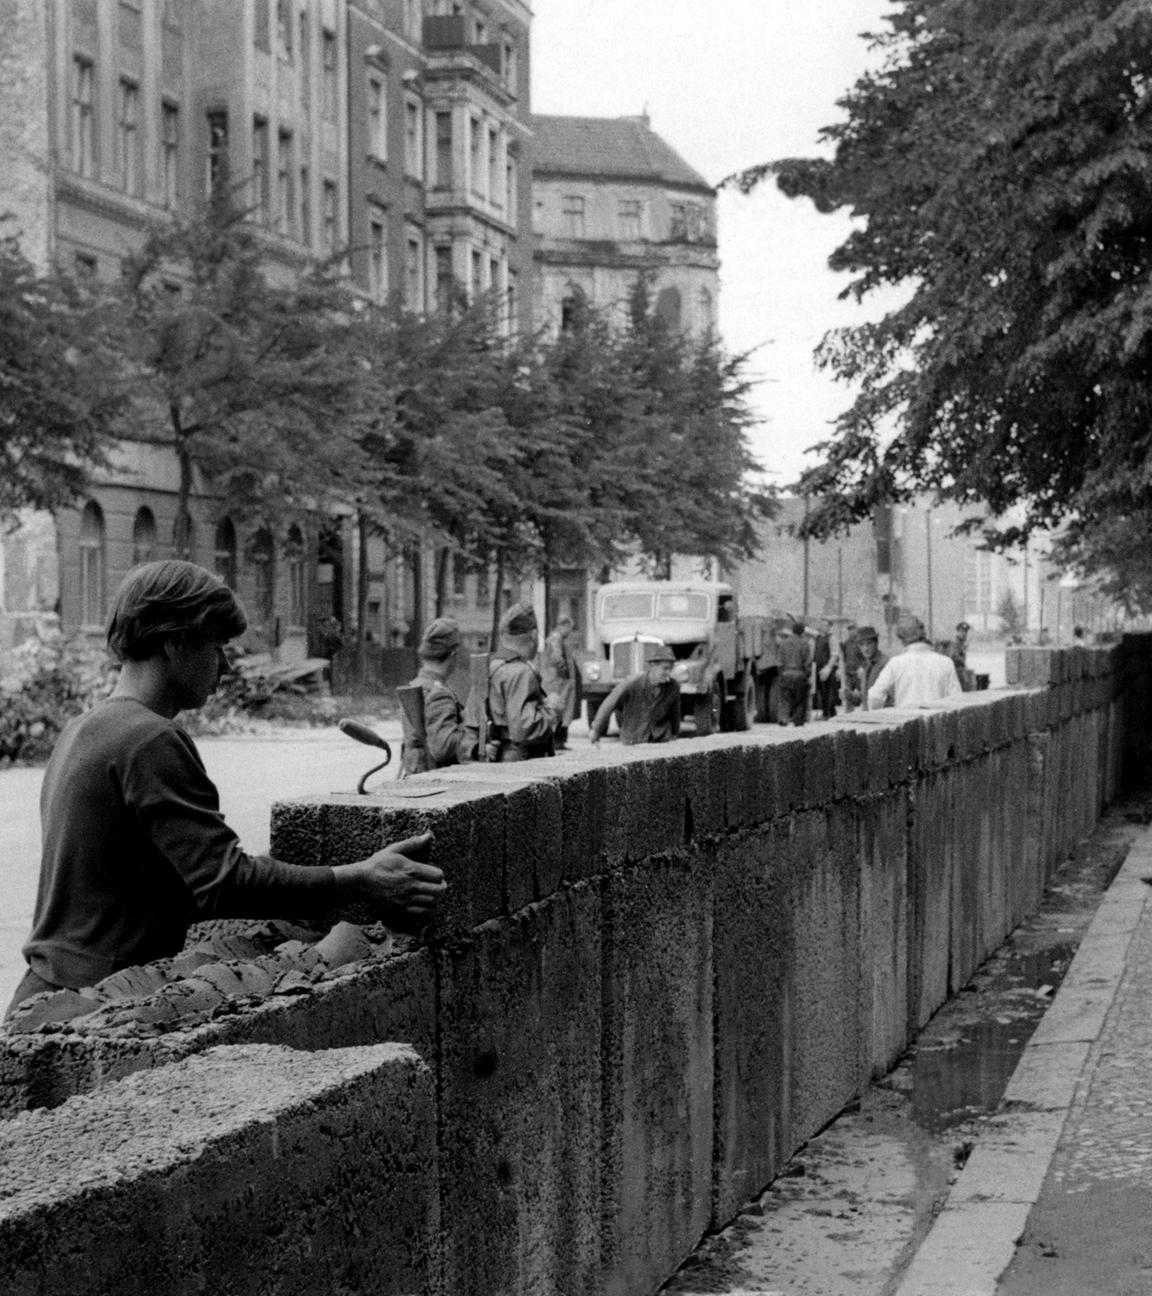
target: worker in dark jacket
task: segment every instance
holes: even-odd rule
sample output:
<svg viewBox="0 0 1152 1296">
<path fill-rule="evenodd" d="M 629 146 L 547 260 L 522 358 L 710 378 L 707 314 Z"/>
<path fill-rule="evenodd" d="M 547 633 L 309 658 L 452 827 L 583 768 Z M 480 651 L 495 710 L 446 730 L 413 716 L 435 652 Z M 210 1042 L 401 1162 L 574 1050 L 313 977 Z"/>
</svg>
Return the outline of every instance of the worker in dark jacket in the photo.
<svg viewBox="0 0 1152 1296">
<path fill-rule="evenodd" d="M 490 723 L 489 738 L 492 759 L 503 762 L 532 759 L 554 755 L 556 732 L 560 722 L 561 709 L 557 699 L 548 697 L 532 660 L 537 653 L 538 621 L 531 605 L 519 602 L 508 609 L 500 623 L 500 649 L 492 655 L 489 668 L 488 707 Z"/>
<path fill-rule="evenodd" d="M 414 733 L 406 714 L 401 713 L 403 732 L 403 773 L 408 775 L 437 769 L 476 759 L 478 732 L 464 723 L 462 706 L 448 682 L 456 667 L 461 640 L 457 624 L 452 618 L 437 618 L 427 628 L 417 649 L 421 667 L 410 685 L 422 689 L 425 733 L 422 743 Z"/>
<path fill-rule="evenodd" d="M 621 743 L 627 744 L 665 742 L 680 735 L 680 684 L 670 677 L 676 657 L 668 647 L 661 645 L 647 653 L 645 671 L 617 684 L 598 709 L 590 730 L 591 743 L 598 744 L 607 729 L 613 713 L 618 714 Z"/>
<path fill-rule="evenodd" d="M 779 723 L 801 725 L 807 720 L 812 659 L 812 645 L 800 623 L 790 622 L 785 624 L 778 633 L 779 693 Z"/>
</svg>

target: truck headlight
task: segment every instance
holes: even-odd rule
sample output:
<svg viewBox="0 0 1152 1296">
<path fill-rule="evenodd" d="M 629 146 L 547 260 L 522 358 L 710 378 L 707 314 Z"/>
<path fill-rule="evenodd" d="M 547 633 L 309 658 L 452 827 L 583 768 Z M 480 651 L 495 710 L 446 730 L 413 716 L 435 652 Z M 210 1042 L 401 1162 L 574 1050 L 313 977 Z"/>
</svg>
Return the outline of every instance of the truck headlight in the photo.
<svg viewBox="0 0 1152 1296">
<path fill-rule="evenodd" d="M 672 678 L 681 683 L 687 682 L 695 673 L 692 663 L 681 661 L 674 664 L 671 674 Z"/>
<path fill-rule="evenodd" d="M 597 662 L 589 662 L 584 665 L 585 678 L 592 682 L 600 680 L 600 664 Z"/>
</svg>

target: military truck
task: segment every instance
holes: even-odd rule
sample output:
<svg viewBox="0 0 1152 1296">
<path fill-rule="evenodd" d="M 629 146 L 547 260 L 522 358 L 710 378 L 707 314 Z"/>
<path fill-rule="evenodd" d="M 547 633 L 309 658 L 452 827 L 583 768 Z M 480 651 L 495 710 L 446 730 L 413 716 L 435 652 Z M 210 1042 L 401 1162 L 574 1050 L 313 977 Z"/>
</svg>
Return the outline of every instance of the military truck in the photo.
<svg viewBox="0 0 1152 1296">
<path fill-rule="evenodd" d="M 733 587 L 723 582 L 681 581 L 624 581 L 601 585 L 596 594 L 596 623 L 600 654 L 581 663 L 582 687 L 590 724 L 604 698 L 616 684 L 644 670 L 647 651 L 660 644 L 670 647 L 676 659 L 672 675 L 680 683 L 682 715 L 693 720 L 698 733 L 749 729 L 756 720 L 769 720 L 778 665 L 774 621 L 768 616 L 741 616 Z"/>
</svg>

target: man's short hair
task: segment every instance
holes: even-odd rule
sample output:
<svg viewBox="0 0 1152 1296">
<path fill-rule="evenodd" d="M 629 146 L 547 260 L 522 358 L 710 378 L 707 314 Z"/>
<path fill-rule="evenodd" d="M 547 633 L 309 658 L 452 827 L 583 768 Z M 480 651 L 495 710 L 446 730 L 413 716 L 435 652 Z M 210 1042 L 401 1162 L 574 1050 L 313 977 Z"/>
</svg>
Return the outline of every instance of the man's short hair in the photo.
<svg viewBox="0 0 1152 1296">
<path fill-rule="evenodd" d="M 564 615 L 557 620 L 553 628 L 557 630 L 564 629 L 570 629 L 574 628 L 574 621 L 570 616 Z"/>
<path fill-rule="evenodd" d="M 906 644 L 925 640 L 926 636 L 924 624 L 918 617 L 909 614 L 901 617 L 896 632 L 899 639 Z"/>
<path fill-rule="evenodd" d="M 160 654 L 166 640 L 191 639 L 224 643 L 242 634 L 247 627 L 247 617 L 235 593 L 217 576 L 199 565 L 183 560 L 165 560 L 139 565 L 127 574 L 116 593 L 106 629 L 107 646 L 117 660 L 143 661 Z"/>
</svg>

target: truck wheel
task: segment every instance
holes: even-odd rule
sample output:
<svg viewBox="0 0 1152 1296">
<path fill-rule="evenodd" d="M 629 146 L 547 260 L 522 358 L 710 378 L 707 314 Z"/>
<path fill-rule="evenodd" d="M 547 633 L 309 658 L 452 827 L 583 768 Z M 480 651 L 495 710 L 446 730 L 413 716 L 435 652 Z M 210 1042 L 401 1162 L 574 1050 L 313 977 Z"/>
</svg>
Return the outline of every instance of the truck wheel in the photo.
<svg viewBox="0 0 1152 1296">
<path fill-rule="evenodd" d="M 724 701 L 722 680 L 717 679 L 713 683 L 708 693 L 700 696 L 696 699 L 694 707 L 694 717 L 697 735 L 705 736 L 720 731 L 721 727 Z"/>
<path fill-rule="evenodd" d="M 751 675 L 745 675 L 737 683 L 737 696 L 733 703 L 733 728 L 738 731 L 750 731 L 757 717 L 758 704 L 756 683 Z"/>
</svg>

